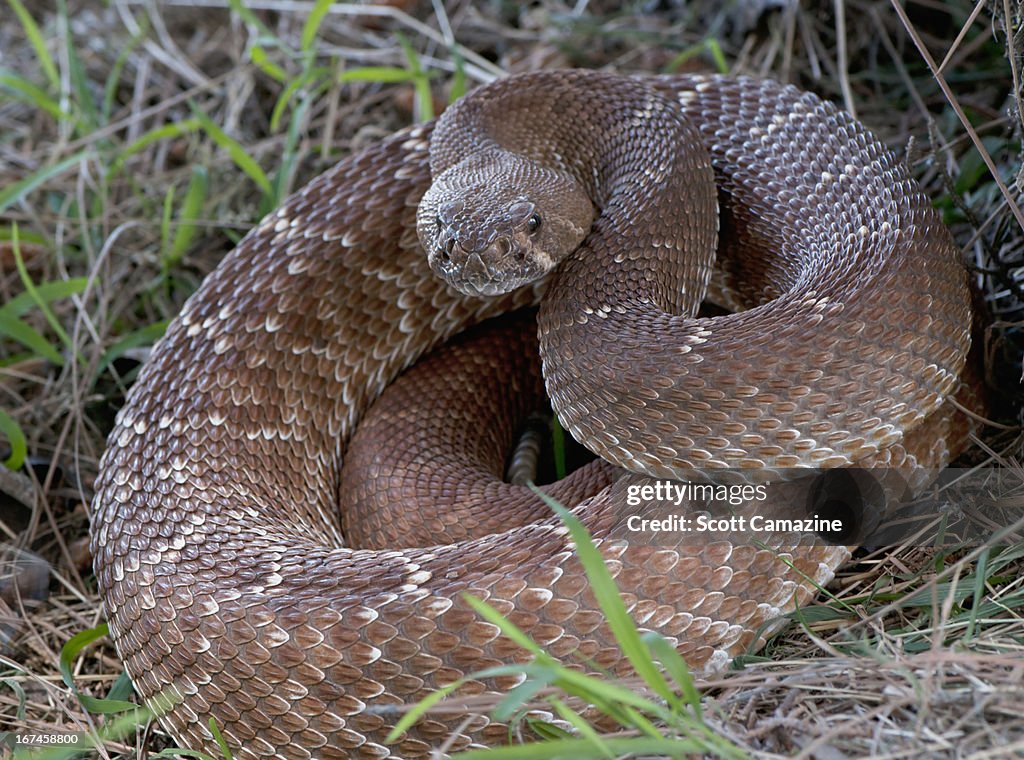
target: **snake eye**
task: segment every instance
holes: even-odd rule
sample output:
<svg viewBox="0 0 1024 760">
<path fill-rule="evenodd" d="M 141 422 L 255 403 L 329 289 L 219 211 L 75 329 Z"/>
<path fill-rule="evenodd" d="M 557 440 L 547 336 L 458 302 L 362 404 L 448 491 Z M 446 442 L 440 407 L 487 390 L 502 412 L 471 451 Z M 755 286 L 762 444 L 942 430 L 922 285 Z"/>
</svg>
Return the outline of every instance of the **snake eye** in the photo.
<svg viewBox="0 0 1024 760">
<path fill-rule="evenodd" d="M 527 227 L 528 231 L 531 235 L 536 233 L 540 229 L 542 221 L 540 215 L 535 213 L 528 219 L 527 223 Z"/>
</svg>

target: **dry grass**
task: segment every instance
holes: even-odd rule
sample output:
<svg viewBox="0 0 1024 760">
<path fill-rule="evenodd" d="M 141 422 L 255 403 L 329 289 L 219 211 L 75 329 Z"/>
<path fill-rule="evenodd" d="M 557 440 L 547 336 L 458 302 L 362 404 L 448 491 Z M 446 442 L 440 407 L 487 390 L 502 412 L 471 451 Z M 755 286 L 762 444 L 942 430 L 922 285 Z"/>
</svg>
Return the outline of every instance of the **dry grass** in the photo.
<svg viewBox="0 0 1024 760">
<path fill-rule="evenodd" d="M 40 57 L 16 15 L 0 2 L 0 239 L 0 300 L 6 304 L 25 290 L 25 274 L 37 285 L 87 279 L 72 293 L 20 315 L 52 348 L 54 356 L 15 340 L 0 324 L 0 408 L 24 432 L 31 467 L 0 475 L 0 540 L 35 550 L 53 564 L 50 600 L 31 614 L 0 660 L 0 730 L 87 730 L 101 723 L 62 682 L 57 661 L 70 637 L 103 621 L 88 560 L 86 507 L 106 431 L 156 333 L 243 232 L 282 197 L 344 155 L 443 104 L 463 72 L 471 85 L 508 71 L 565 65 L 612 66 L 623 71 L 712 68 L 719 48 L 732 71 L 785 79 L 841 102 L 902 153 L 945 214 L 992 312 L 984 350 L 999 427 L 988 428 L 972 460 L 999 470 L 995 498 L 1020 505 L 1024 486 L 1019 418 L 1024 288 L 1024 220 L 1020 211 L 1023 18 L 1016 2 L 1001 0 L 975 6 L 965 0 L 918 0 L 900 8 L 887 2 L 837 0 L 756 14 L 762 2 L 647 3 L 659 10 L 635 13 L 608 2 L 514 4 L 393 2 L 386 7 L 338 6 L 303 47 L 303 30 L 312 2 L 253 0 L 246 20 L 220 0 L 197 3 L 83 0 L 69 17 L 52 2 L 28 3 L 47 54 Z M 948 557 L 909 546 L 862 558 L 832 587 L 833 594 L 741 670 L 707 685 L 707 722 L 748 752 L 819 757 L 938 755 L 982 758 L 1024 753 L 1021 545 Z M 110 646 L 100 644 L 73 660 L 75 686 L 82 692 L 105 696 L 122 670 Z M 414 83 L 340 82 L 337 73 L 370 66 L 410 68 L 399 35 L 404 35 L 430 79 L 433 104 Z M 147 729 L 105 746 L 103 756 L 144 755 L 162 742 Z M 262 172 L 232 158 L 198 114 L 208 116 Z M 23 274 L 9 237 L 18 225 Z M 28 193 L 18 184 L 34 176 L 40 180 Z M 272 119 L 284 92 L 293 95 Z"/>
</svg>

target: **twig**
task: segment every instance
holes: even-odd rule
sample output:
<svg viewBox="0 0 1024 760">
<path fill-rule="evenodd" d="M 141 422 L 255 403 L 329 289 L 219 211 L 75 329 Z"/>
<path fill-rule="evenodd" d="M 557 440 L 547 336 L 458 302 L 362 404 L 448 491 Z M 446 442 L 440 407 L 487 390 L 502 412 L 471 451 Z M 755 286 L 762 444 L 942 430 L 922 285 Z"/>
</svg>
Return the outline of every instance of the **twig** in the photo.
<svg viewBox="0 0 1024 760">
<path fill-rule="evenodd" d="M 843 96 L 845 109 L 856 119 L 857 117 L 848 75 L 848 63 L 845 16 L 845 0 L 834 0 L 836 32 L 837 61 L 838 77 Z"/>
<path fill-rule="evenodd" d="M 1016 105 L 1018 120 L 1024 121 L 1024 109 L 1021 102 L 1021 87 L 1019 75 L 1018 61 L 1014 44 L 1015 36 L 1013 32 L 1009 0 L 1004 0 L 1003 4 L 1004 10 L 1004 20 L 1006 37 L 1007 55 L 1010 63 L 1012 79 L 1014 101 Z"/>
<path fill-rule="evenodd" d="M 973 24 L 986 5 L 980 2 L 976 6 L 956 37 L 939 67 L 939 71 L 944 71 L 946 67 L 956 52 L 965 37 L 968 30 Z"/>
</svg>

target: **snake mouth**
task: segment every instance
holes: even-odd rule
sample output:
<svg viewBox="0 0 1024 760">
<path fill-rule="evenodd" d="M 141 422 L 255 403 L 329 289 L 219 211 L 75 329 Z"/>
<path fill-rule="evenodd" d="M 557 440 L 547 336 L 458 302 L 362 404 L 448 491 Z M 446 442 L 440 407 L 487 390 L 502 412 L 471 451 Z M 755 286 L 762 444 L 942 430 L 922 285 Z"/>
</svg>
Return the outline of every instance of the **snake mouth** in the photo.
<svg viewBox="0 0 1024 760">
<path fill-rule="evenodd" d="M 514 245 L 507 237 L 498 237 L 481 250 L 467 251 L 452 237 L 448 237 L 439 244 L 429 258 L 429 263 L 435 274 L 461 293 L 472 296 L 493 296 L 508 293 L 538 278 L 543 273 L 518 246 Z"/>
</svg>

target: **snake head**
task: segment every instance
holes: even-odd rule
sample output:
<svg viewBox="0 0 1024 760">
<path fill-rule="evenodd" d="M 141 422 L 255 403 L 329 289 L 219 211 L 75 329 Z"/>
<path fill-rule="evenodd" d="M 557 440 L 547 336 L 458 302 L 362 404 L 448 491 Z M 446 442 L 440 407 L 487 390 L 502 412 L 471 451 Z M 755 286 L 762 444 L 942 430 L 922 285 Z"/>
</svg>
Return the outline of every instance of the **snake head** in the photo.
<svg viewBox="0 0 1024 760">
<path fill-rule="evenodd" d="M 584 190 L 568 175 L 538 166 L 520 157 L 504 154 L 505 160 L 497 163 L 474 156 L 441 173 L 421 200 L 417 215 L 417 232 L 433 273 L 465 295 L 486 296 L 502 294 L 538 280 L 578 247 L 589 230 L 594 214 L 593 205 Z"/>
</svg>

